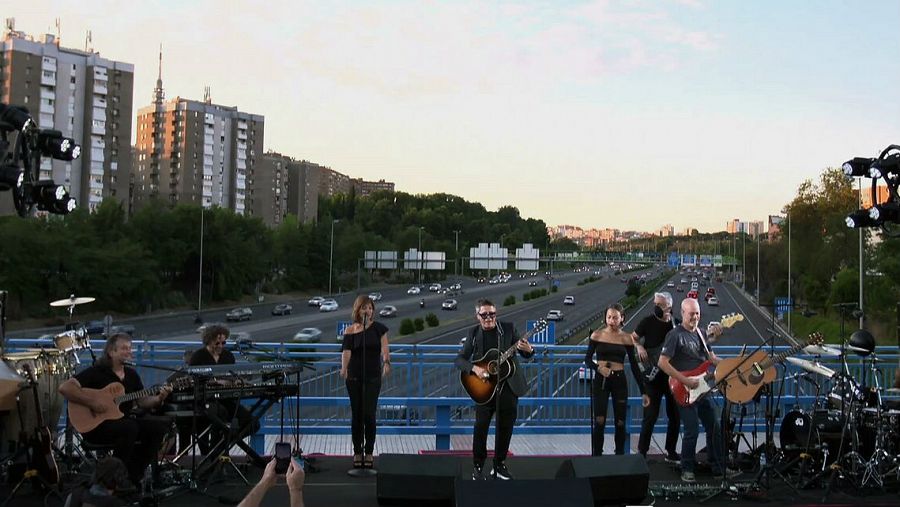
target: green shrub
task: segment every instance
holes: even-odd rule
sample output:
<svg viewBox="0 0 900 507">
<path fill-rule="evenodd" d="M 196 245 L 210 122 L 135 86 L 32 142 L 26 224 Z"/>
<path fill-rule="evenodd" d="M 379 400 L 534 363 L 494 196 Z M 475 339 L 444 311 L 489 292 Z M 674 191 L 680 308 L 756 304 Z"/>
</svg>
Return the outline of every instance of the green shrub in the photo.
<svg viewBox="0 0 900 507">
<path fill-rule="evenodd" d="M 437 327 L 439 324 L 439 320 L 437 316 L 433 313 L 428 313 L 425 318 L 426 322 L 427 323 L 429 327 Z"/>
<path fill-rule="evenodd" d="M 503 306 L 510 306 L 516 304 L 516 299 L 514 295 L 509 295 L 504 301 Z"/>
<path fill-rule="evenodd" d="M 425 327 L 425 323 L 423 319 L 421 317 L 417 317 L 414 322 L 415 330 L 418 331 L 423 331 Z"/>
<path fill-rule="evenodd" d="M 415 333 L 415 326 L 412 320 L 408 318 L 402 320 L 399 330 L 399 335 L 407 335 Z"/>
<path fill-rule="evenodd" d="M 522 298 L 524 302 L 525 301 L 529 301 L 531 298 L 531 293 L 525 293 Z"/>
<path fill-rule="evenodd" d="M 554 293 L 558 292 L 558 286 L 554 285 L 551 288 L 551 292 Z M 546 290 L 544 290 L 544 295 L 546 295 Z"/>
</svg>

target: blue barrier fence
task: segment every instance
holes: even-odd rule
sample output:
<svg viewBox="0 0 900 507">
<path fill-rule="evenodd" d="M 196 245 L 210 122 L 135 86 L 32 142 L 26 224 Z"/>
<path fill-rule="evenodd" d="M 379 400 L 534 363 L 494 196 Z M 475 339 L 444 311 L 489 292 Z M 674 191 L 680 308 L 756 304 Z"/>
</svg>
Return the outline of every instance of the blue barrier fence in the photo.
<svg viewBox="0 0 900 507">
<path fill-rule="evenodd" d="M 393 372 L 383 380 L 378 412 L 379 434 L 434 435 L 437 449 L 449 449 L 451 434 L 471 434 L 474 419 L 473 403 L 460 385 L 458 372 L 453 365 L 459 346 L 443 345 L 400 345 L 391 345 Z M 299 384 L 299 396 L 288 397 L 264 418 L 261 434 L 274 434 L 280 431 L 282 417 L 287 428 L 298 422 L 303 434 L 349 434 L 350 411 L 344 381 L 339 377 L 340 357 L 339 344 L 256 343 L 253 348 L 235 351 L 239 361 L 309 360 L 315 368 L 291 376 L 287 381 Z M 521 363 L 531 387 L 528 395 L 520 399 L 516 434 L 586 434 L 590 432 L 590 378 L 581 368 L 586 350 L 584 346 L 538 345 L 533 360 Z M 135 340 L 133 344 L 135 360 L 138 364 L 176 369 L 183 366 L 184 351 L 199 348 L 198 342 Z M 817 398 L 813 383 L 799 380 L 795 375 L 803 371 L 786 362 L 779 370 L 784 376 L 772 384 L 782 415 L 793 407 L 810 407 Z M 893 380 L 898 360 L 897 348 L 886 347 L 876 350 L 880 360 L 877 374 L 879 385 L 889 387 Z M 630 378 L 627 432 L 639 433 L 642 415 L 641 399 L 634 382 Z M 849 374 L 860 384 L 875 385 L 871 371 L 861 358 L 854 356 L 849 361 Z M 9 351 L 22 351 L 36 347 L 53 348 L 53 343 L 24 339 L 9 340 Z M 161 383 L 168 373 L 148 367 L 139 367 L 145 385 Z M 764 431 L 763 417 L 751 417 L 744 423 L 744 431 Z M 723 357 L 735 356 L 741 348 L 719 346 L 716 352 Z M 821 358 L 820 363 L 836 371 L 843 369 L 836 358 Z M 829 393 L 831 382 L 823 377 L 816 377 L 823 395 Z M 84 349 L 78 353 L 83 366 L 90 363 L 90 354 Z M 655 431 L 664 432 L 666 419 L 663 409 Z M 102 350 L 102 341 L 92 342 L 96 350 Z M 55 394 L 47 386 L 47 398 Z M 612 424 L 607 424 L 606 432 L 613 432 Z M 786 347 L 776 347 L 775 353 L 783 351 Z"/>
</svg>

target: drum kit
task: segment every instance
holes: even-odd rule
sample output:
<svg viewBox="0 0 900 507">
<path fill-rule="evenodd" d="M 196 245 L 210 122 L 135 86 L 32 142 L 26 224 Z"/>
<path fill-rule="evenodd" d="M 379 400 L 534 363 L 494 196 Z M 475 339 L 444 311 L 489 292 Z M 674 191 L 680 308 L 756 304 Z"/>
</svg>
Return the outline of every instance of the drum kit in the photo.
<svg viewBox="0 0 900 507">
<path fill-rule="evenodd" d="M 803 375 L 816 387 L 815 401 L 811 409 L 794 408 L 781 420 L 780 441 L 783 473 L 798 472 L 797 485 L 806 487 L 824 482 L 831 483 L 836 476 L 849 481 L 856 487 L 875 486 L 884 488 L 884 480 L 891 476 L 900 479 L 900 410 L 886 402 L 882 397 L 880 362 L 872 347 L 861 347 L 850 343 L 840 348 L 825 345 L 805 347 L 805 352 L 817 358 L 813 360 L 791 357 L 786 360 L 808 373 Z M 850 351 L 863 357 L 863 384 L 851 375 L 847 356 Z M 823 357 L 840 358 L 839 372 L 821 363 Z M 872 385 L 865 385 L 866 376 L 871 380 Z M 897 389 L 887 389 L 893 393 Z"/>
<path fill-rule="evenodd" d="M 53 347 L 32 348 L 14 352 L 3 352 L 0 363 L 0 455 L 16 452 L 20 447 L 22 435 L 33 435 L 38 425 L 39 415 L 43 415 L 43 420 L 54 429 L 63 409 L 63 398 L 58 392 L 59 386 L 73 375 L 80 362 L 78 355 L 81 350 L 90 350 L 89 335 L 83 327 L 75 328 L 70 324 L 68 330 L 53 337 Z M 75 306 L 93 302 L 96 298 L 88 297 L 72 297 L 50 302 L 51 307 L 67 307 L 71 324 Z M 28 395 L 31 390 L 35 391 L 37 396 Z"/>
</svg>

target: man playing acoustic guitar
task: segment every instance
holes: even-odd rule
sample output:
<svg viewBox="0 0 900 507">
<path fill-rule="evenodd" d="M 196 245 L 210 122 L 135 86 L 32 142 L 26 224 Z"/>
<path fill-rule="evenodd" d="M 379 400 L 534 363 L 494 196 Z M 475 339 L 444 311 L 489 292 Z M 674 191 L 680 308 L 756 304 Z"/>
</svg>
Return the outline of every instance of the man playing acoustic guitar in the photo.
<svg viewBox="0 0 900 507">
<path fill-rule="evenodd" d="M 512 478 L 505 463 L 517 413 L 518 397 L 527 393 L 528 385 L 515 355 L 508 359 L 515 371 L 499 383 L 496 394 L 486 403 L 475 407 L 475 420 L 473 436 L 473 455 L 474 463 L 473 480 L 481 480 L 483 476 L 483 466 L 487 456 L 487 438 L 490 424 L 498 405 L 494 457 L 491 475 L 494 479 L 507 480 Z M 519 334 L 511 322 L 498 322 L 496 308 L 492 302 L 482 298 L 476 305 L 476 317 L 479 324 L 472 328 L 462 350 L 454 361 L 457 369 L 488 381 L 493 375 L 484 368 L 474 363 L 479 361 L 492 349 L 502 351 L 514 346 L 525 359 L 533 356 L 535 350 L 528 341 L 519 339 Z"/>
<path fill-rule="evenodd" d="M 688 377 L 682 373 L 695 369 L 707 361 L 716 364 L 721 360 L 709 348 L 698 326 L 700 319 L 700 303 L 694 298 L 685 298 L 681 304 L 682 323 L 667 334 L 664 345 L 659 358 L 658 365 L 663 372 L 690 388 L 696 388 L 701 380 Z M 686 482 L 695 482 L 696 450 L 700 422 L 706 432 L 708 459 L 715 475 L 722 475 L 722 471 L 726 469 L 729 476 L 739 473 L 726 468 L 722 436 L 719 423 L 720 414 L 718 408 L 713 402 L 710 396 L 706 396 L 687 406 L 679 406 L 679 413 L 684 429 L 681 458 L 682 480 Z"/>
<path fill-rule="evenodd" d="M 136 370 L 124 364 L 133 360 L 131 336 L 123 333 L 115 333 L 108 338 L 101 356 L 94 365 L 85 369 L 59 386 L 59 392 L 69 403 L 88 407 L 93 415 L 101 417 L 115 410 L 114 401 L 104 399 L 103 392 L 96 391 L 104 388 L 113 383 L 123 384 L 125 394 L 144 390 L 143 384 Z M 83 438 L 89 443 L 114 446 L 114 455 L 126 464 L 131 481 L 137 486 L 148 464 L 154 461 L 168 426 L 165 422 L 131 415 L 133 402 L 127 401 L 118 406 L 125 417 L 105 420 L 93 429 L 82 434 Z M 136 403 L 140 408 L 149 409 L 159 406 L 172 390 L 165 386 L 159 389 L 159 394 L 137 399 Z"/>
</svg>

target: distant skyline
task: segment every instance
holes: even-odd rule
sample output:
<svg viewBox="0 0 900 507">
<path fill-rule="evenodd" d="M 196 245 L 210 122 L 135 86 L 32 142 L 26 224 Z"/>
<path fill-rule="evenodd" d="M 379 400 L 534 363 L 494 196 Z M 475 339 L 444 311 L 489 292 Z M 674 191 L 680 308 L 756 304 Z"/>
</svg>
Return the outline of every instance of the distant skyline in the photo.
<svg viewBox="0 0 900 507">
<path fill-rule="evenodd" d="M 727 220 L 764 221 L 792 199 L 801 183 L 855 156 L 874 156 L 889 144 L 900 143 L 900 32 L 900 2 L 681 0 L 523 2 L 425 1 L 334 2 L 158 1 L 131 3 L 97 0 L 73 2 L 1 2 L 3 17 L 15 17 L 17 30 L 36 36 L 56 32 L 54 19 L 60 18 L 61 46 L 84 49 L 86 30 L 92 30 L 92 45 L 103 57 L 135 64 L 135 110 L 151 103 L 160 43 L 163 49 L 163 80 L 166 96 L 202 100 L 204 86 L 210 86 L 212 102 L 266 116 L 265 149 L 323 164 L 353 177 L 395 180 L 399 192 L 455 194 L 488 207 L 515 205 L 523 216 L 543 219 L 549 225 L 653 231 L 666 224 L 708 232 L 723 230 Z"/>
</svg>

